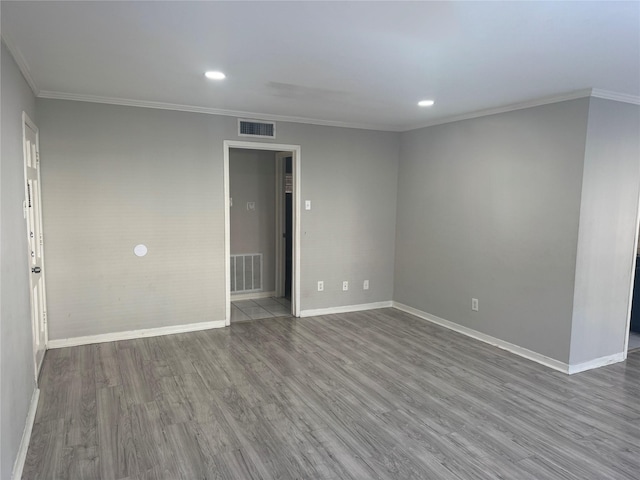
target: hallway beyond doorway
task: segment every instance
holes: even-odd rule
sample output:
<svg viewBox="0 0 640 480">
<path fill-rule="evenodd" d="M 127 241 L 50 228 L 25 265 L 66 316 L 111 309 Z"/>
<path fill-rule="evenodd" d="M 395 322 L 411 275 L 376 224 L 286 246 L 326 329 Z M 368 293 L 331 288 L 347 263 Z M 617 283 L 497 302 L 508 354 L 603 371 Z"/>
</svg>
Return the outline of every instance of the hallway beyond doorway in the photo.
<svg viewBox="0 0 640 480">
<path fill-rule="evenodd" d="M 287 316 L 291 316 L 291 302 L 285 298 L 272 297 L 259 299 L 232 301 L 231 306 L 231 322 L 254 320 Z"/>
</svg>

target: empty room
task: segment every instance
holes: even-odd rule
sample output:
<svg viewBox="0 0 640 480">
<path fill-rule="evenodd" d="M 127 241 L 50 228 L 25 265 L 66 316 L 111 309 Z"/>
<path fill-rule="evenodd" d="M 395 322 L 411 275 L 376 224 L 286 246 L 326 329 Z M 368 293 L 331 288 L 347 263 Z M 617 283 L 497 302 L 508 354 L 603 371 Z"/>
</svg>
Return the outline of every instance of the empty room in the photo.
<svg viewBox="0 0 640 480">
<path fill-rule="evenodd" d="M 219 479 L 495 479 L 534 480 L 637 479 L 640 473 L 640 280 L 636 283 L 640 200 L 640 2 L 117 1 L 1 1 L 0 96 L 0 479 L 174 480 Z"/>
</svg>

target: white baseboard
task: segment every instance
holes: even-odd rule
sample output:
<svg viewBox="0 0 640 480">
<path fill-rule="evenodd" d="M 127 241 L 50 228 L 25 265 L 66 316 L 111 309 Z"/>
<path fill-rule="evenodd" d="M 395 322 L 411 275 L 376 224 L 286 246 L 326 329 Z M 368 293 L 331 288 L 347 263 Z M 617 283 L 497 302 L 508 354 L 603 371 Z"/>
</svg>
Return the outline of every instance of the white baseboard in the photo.
<svg viewBox="0 0 640 480">
<path fill-rule="evenodd" d="M 508 351 L 515 354 L 544 365 L 555 370 L 565 373 L 571 373 L 568 364 L 527 349 L 458 324 L 427 313 L 397 302 L 393 302 L 394 308 L 400 310 L 462 334 Z"/>
<path fill-rule="evenodd" d="M 581 363 L 568 366 L 568 372 L 566 373 L 573 374 L 578 373 L 589 370 L 612 364 L 624 361 L 625 360 L 625 356 L 623 352 L 622 352 L 602 357 L 589 361 Z"/>
<path fill-rule="evenodd" d="M 230 298 L 231 302 L 236 301 L 247 300 L 276 297 L 276 291 L 270 291 L 268 292 L 256 292 L 240 294 L 231 294 Z"/>
<path fill-rule="evenodd" d="M 13 467 L 12 480 L 20 480 L 22 477 L 23 470 L 29 445 L 36 414 L 40 392 L 39 388 L 35 388 L 31 400 L 23 434 L 17 456 Z"/>
<path fill-rule="evenodd" d="M 220 320 L 180 325 L 163 327 L 111 333 L 60 339 L 49 340 L 47 347 L 51 349 L 83 345 L 141 338 L 158 336 L 219 328 L 227 326 L 225 320 Z"/>
<path fill-rule="evenodd" d="M 391 301 L 386 301 L 382 302 L 379 302 L 364 304 L 335 307 L 316 309 L 302 310 L 300 313 L 300 317 L 307 317 L 340 313 L 345 313 L 392 307 L 394 303 Z"/>
<path fill-rule="evenodd" d="M 570 375 L 612 364 L 620 362 L 625 360 L 624 352 L 614 354 L 578 364 L 571 365 L 546 356 L 519 346 L 477 331 L 397 302 L 393 302 L 393 307 L 400 310 L 465 335 L 492 345 L 541 364 L 553 369 Z"/>
</svg>

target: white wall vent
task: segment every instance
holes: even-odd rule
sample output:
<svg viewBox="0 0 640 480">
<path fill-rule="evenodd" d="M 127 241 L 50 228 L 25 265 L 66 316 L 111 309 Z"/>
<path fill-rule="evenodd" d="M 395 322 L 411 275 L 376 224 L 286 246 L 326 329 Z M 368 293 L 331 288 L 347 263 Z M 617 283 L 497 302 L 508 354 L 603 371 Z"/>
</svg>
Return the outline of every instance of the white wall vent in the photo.
<svg viewBox="0 0 640 480">
<path fill-rule="evenodd" d="M 276 138 L 275 126 L 275 122 L 270 122 L 242 119 L 238 119 L 238 136 L 251 137 Z"/>
<path fill-rule="evenodd" d="M 230 288 L 231 293 L 245 293 L 262 291 L 262 254 L 239 254 L 230 256 L 230 279 L 231 283 Z"/>
</svg>

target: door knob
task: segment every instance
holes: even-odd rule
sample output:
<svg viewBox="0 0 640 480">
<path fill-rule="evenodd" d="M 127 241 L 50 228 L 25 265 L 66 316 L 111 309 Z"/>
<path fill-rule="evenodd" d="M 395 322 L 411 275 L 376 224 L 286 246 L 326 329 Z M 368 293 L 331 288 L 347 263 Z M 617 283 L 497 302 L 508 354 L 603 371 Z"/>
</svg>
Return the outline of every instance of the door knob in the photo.
<svg viewBox="0 0 640 480">
<path fill-rule="evenodd" d="M 41 268 L 37 266 L 31 269 L 32 273 L 41 273 Z"/>
</svg>

